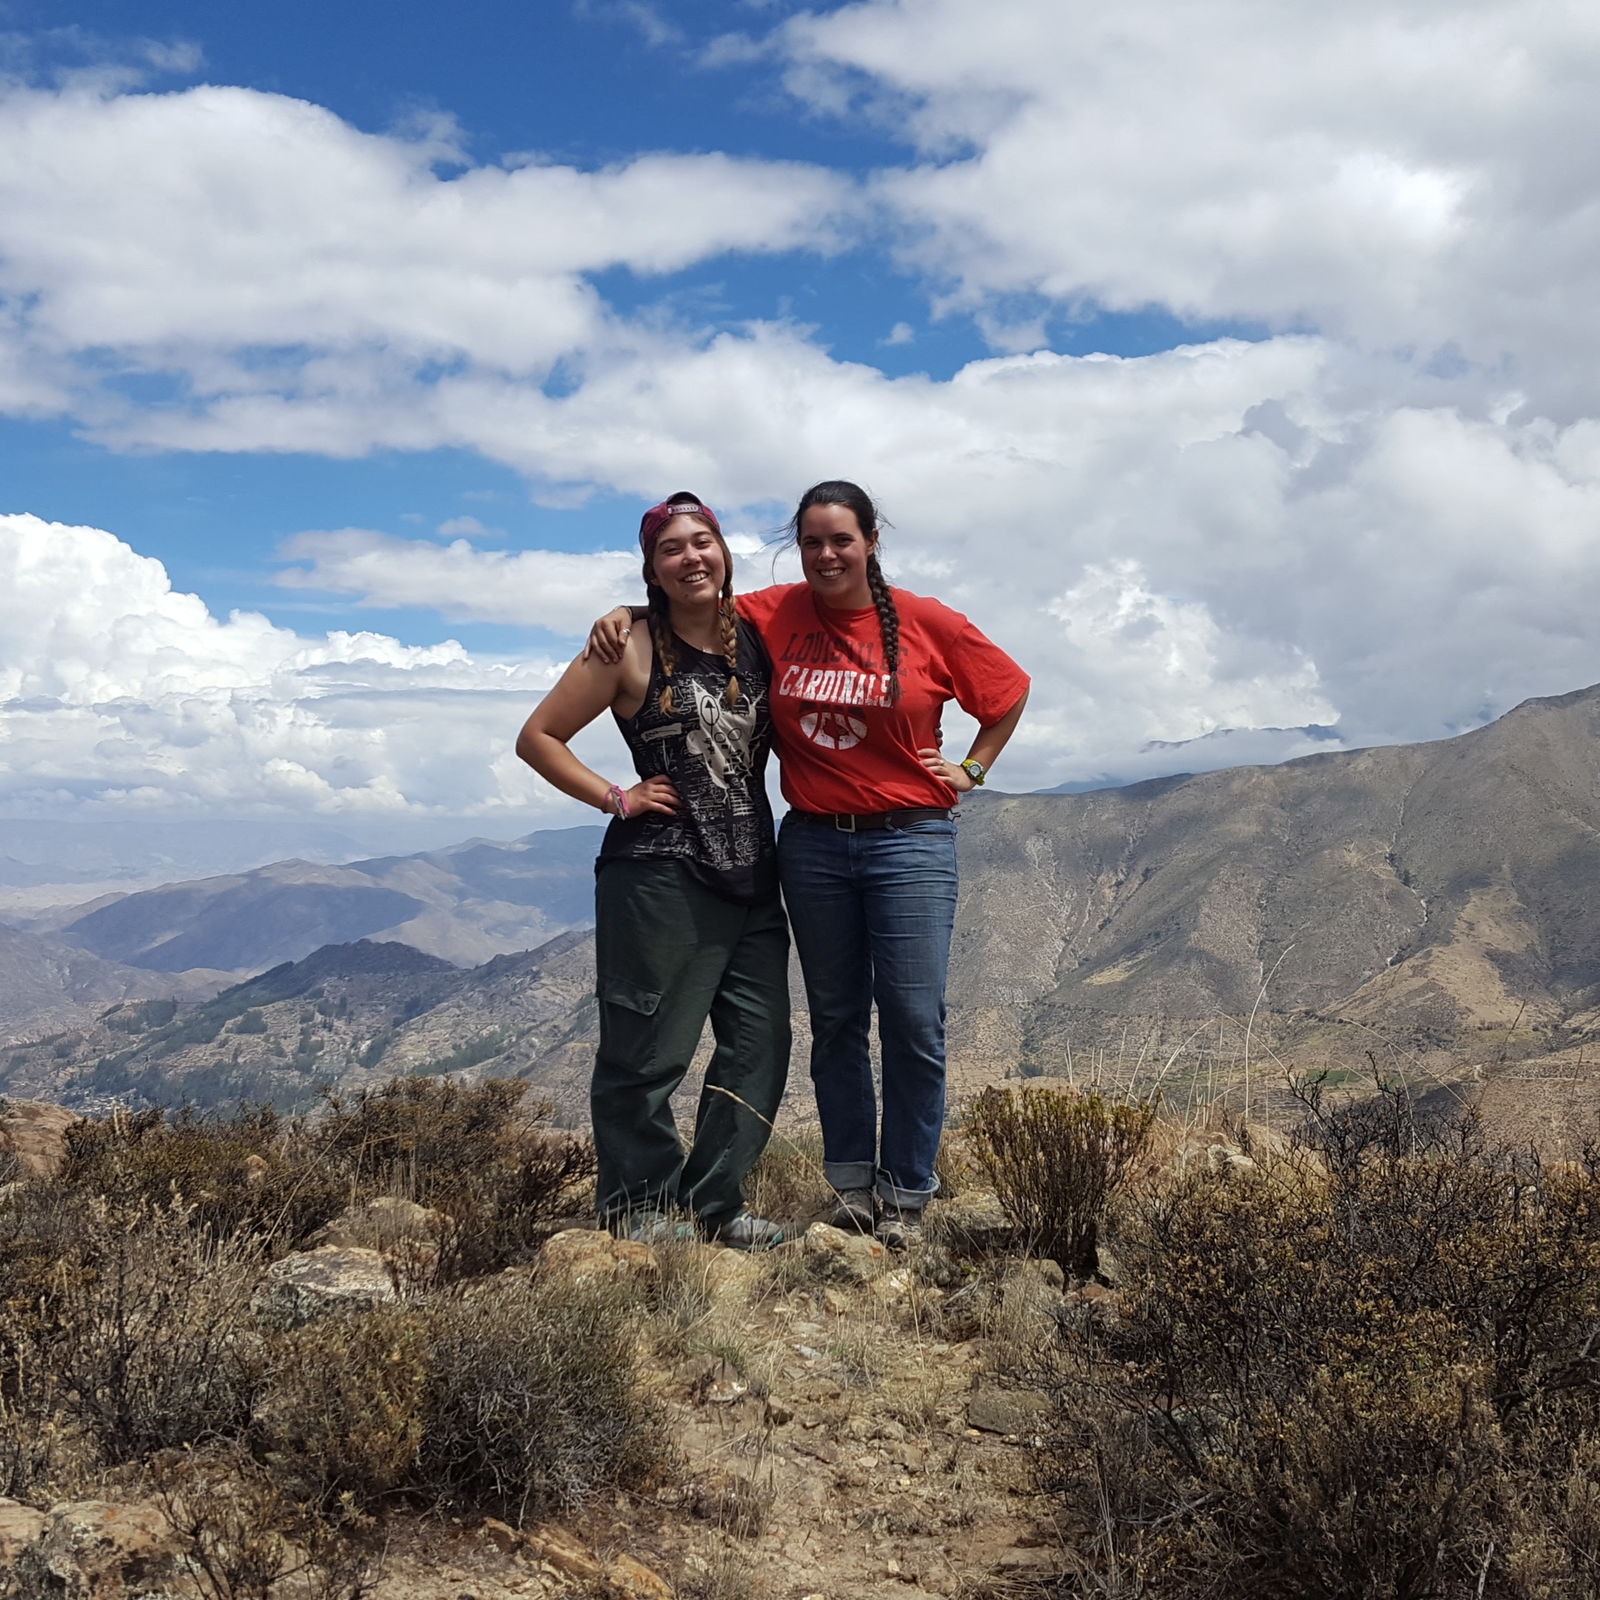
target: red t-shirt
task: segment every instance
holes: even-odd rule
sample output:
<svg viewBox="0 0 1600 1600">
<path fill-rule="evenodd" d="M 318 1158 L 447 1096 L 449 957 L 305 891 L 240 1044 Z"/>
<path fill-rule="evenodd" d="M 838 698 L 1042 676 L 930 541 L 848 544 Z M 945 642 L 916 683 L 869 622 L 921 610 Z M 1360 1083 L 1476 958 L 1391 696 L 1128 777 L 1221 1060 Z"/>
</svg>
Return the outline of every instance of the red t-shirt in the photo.
<svg viewBox="0 0 1600 1600">
<path fill-rule="evenodd" d="M 815 812 L 861 813 L 956 804 L 955 792 L 921 765 L 916 751 L 941 745 L 940 710 L 952 698 L 983 726 L 1002 720 L 1029 687 L 1030 677 L 962 615 L 939 602 L 895 587 L 893 594 L 900 622 L 899 699 L 890 705 L 880 623 L 875 608 L 844 610 L 816 603 L 806 583 L 772 587 L 738 597 L 738 609 L 758 630 L 772 659 L 771 708 L 781 763 L 781 792 L 792 807 Z"/>
</svg>

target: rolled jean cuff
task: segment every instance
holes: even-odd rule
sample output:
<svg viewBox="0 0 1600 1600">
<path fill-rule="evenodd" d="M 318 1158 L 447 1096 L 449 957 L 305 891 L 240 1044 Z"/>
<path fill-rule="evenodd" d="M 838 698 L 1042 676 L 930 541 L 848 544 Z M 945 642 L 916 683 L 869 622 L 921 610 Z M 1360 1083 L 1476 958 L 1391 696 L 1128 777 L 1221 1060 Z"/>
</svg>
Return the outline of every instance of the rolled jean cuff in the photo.
<svg viewBox="0 0 1600 1600">
<path fill-rule="evenodd" d="M 856 1190 L 872 1190 L 878 1173 L 873 1162 L 824 1162 L 824 1174 L 831 1187 L 837 1192 Z"/>
<path fill-rule="evenodd" d="M 909 1189 L 894 1184 L 887 1175 L 879 1174 L 876 1181 L 876 1192 L 881 1199 L 902 1210 L 921 1210 L 939 1190 L 939 1180 L 935 1174 L 931 1189 Z"/>
</svg>

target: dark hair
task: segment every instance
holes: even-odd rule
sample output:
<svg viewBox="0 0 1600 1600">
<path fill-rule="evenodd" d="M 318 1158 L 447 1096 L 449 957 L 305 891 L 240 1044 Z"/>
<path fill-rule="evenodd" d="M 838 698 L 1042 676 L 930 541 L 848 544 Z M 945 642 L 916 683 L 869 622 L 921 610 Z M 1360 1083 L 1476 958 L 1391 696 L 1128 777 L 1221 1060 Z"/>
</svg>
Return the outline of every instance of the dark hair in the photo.
<svg viewBox="0 0 1600 1600">
<path fill-rule="evenodd" d="M 891 588 L 884 577 L 876 552 L 876 544 L 883 526 L 888 526 L 872 499 L 862 487 L 847 480 L 827 480 L 811 487 L 801 497 L 796 510 L 785 530 L 795 544 L 799 543 L 802 519 L 806 511 L 817 506 L 841 505 L 854 515 L 864 538 L 874 545 L 866 561 L 867 582 L 880 625 L 885 663 L 889 679 L 888 690 L 891 702 L 899 699 L 900 623 Z"/>
<path fill-rule="evenodd" d="M 654 546 L 643 562 L 643 575 L 647 587 L 648 605 L 647 619 L 654 649 L 666 679 L 658 704 L 662 713 L 671 715 L 675 709 L 671 679 L 676 667 L 674 637 L 668 603 L 663 592 L 653 579 Z M 724 559 L 724 577 L 719 604 L 722 653 L 728 665 L 729 679 L 723 699 L 731 707 L 738 698 L 736 610 L 733 586 L 733 558 L 714 515 L 707 510 L 705 518 L 698 518 L 717 541 Z M 704 502 L 691 491 L 674 491 L 662 504 L 683 503 L 704 508 Z M 691 510 L 680 514 L 695 515 Z"/>
</svg>

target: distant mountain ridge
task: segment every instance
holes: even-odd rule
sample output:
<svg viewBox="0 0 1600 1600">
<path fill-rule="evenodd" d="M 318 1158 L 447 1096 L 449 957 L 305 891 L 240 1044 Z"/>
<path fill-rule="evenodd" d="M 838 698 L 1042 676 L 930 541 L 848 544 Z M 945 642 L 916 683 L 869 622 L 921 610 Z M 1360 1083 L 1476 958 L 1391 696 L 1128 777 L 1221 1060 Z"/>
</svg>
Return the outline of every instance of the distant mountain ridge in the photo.
<svg viewBox="0 0 1600 1600">
<path fill-rule="evenodd" d="M 1490 726 L 1438 743 L 1313 754 L 1279 766 L 1238 768 L 1077 795 L 975 795 L 963 806 L 959 837 L 962 877 L 950 985 L 951 1064 L 958 1092 L 1012 1073 L 1059 1073 L 1091 1052 L 1157 1060 L 1195 1034 L 1254 1031 L 1304 1061 L 1336 1048 L 1451 1052 L 1462 1064 L 1581 1047 L 1600 1025 L 1600 686 L 1522 704 Z M 112 1029 L 88 1028 L 71 1047 L 23 1053 L 14 1081 L 47 1099 L 75 1084 L 104 1090 L 144 1070 L 171 1084 L 194 1072 L 258 1068 L 270 1085 L 358 1080 L 377 1070 L 506 1072 L 575 1093 L 588 1066 L 594 1027 L 592 936 L 578 929 L 459 971 L 383 945 L 325 951 L 221 995 L 186 1033 L 180 1015 L 142 1033 L 131 1011 Z M 514 872 L 503 846 L 474 866 L 471 846 L 447 874 L 430 856 L 374 864 L 358 881 L 402 895 L 433 872 L 452 886 L 439 905 L 473 904 L 459 887 L 477 873 Z M 581 863 L 551 863 L 553 878 L 587 899 L 592 843 L 584 840 Z M 804 1009 L 797 1007 L 794 1083 L 804 1082 Z M 253 880 L 276 894 L 287 880 L 265 869 Z"/>
<path fill-rule="evenodd" d="M 77 1105 L 115 1098 L 219 1104 L 269 1098 L 288 1104 L 304 1103 L 325 1083 L 351 1087 L 412 1073 L 466 1072 L 481 1067 L 498 1075 L 534 1078 L 575 1093 L 587 1071 L 594 1008 L 592 935 L 579 930 L 559 935 L 535 950 L 494 958 L 474 969 L 461 969 L 402 943 L 361 941 L 324 947 L 301 961 L 283 964 L 193 1006 L 160 1000 L 132 1000 L 106 1008 L 95 1020 L 13 1053 L 0 1081 L 5 1093 L 26 1096 L 51 1094 Z"/>
<path fill-rule="evenodd" d="M 965 889 L 950 998 L 969 1037 L 981 1021 L 988 1053 L 1053 1060 L 1074 1040 L 1096 1042 L 1174 1022 L 1263 1013 L 1397 1030 L 1424 1041 L 1467 1041 L 1481 1029 L 1543 1031 L 1555 1044 L 1595 1027 L 1600 981 L 1600 686 L 1521 704 L 1496 722 L 1444 742 L 1309 755 L 1274 767 L 1232 769 L 1077 796 L 994 797 L 963 825 Z"/>
<path fill-rule="evenodd" d="M 328 866 L 296 860 L 277 862 L 243 873 L 177 883 L 112 897 L 30 919 L 29 929 L 130 966 L 175 973 L 195 966 L 247 973 L 301 958 L 322 945 L 366 939 L 401 941 L 462 966 L 542 943 L 559 931 L 592 922 L 593 864 L 602 828 L 589 826 L 537 832 L 507 843 L 475 839 L 441 850 Z"/>
<path fill-rule="evenodd" d="M 197 972 L 166 976 L 103 960 L 90 953 L 0 924 L 0 1045 L 87 1023 L 109 1005 L 132 999 L 180 997 L 199 1000 L 215 992 L 224 980 L 221 975 Z"/>
</svg>

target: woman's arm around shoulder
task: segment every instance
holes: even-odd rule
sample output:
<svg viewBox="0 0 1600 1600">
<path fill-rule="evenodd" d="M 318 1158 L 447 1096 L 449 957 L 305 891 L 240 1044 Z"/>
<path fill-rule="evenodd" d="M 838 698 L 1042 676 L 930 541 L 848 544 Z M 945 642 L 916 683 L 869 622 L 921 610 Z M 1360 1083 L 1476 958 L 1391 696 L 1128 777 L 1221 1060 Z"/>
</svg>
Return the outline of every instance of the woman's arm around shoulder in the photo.
<svg viewBox="0 0 1600 1600">
<path fill-rule="evenodd" d="M 592 623 L 580 660 L 596 656 L 608 663 L 620 661 L 627 641 L 648 615 L 647 608 L 640 606 L 617 606 Z M 770 585 L 762 590 L 735 593 L 737 613 L 759 630 L 768 622 L 782 597 L 797 585 Z"/>
<path fill-rule="evenodd" d="M 549 690 L 525 722 L 516 742 L 516 754 L 562 793 L 623 818 L 643 811 L 673 812 L 678 800 L 671 783 L 664 778 L 646 779 L 625 787 L 592 771 L 568 748 L 572 738 L 605 712 L 617 706 L 638 706 L 648 682 L 650 658 L 648 639 L 641 635 L 636 642 L 630 639 L 617 661 L 607 662 L 587 651 L 568 666 L 561 679 Z"/>
</svg>

